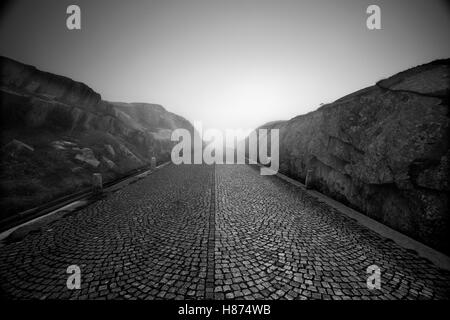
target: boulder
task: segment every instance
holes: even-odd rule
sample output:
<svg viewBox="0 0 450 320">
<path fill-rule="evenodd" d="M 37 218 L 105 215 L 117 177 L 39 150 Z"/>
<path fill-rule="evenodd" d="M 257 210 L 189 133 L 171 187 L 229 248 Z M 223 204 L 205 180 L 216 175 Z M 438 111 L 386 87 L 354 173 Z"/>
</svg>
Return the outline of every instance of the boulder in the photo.
<svg viewBox="0 0 450 320">
<path fill-rule="evenodd" d="M 96 168 L 100 163 L 100 161 L 98 161 L 93 152 L 90 148 L 83 148 L 82 150 L 81 148 L 81 153 L 77 154 L 76 153 L 75 159 L 88 164 Z"/>
<path fill-rule="evenodd" d="M 115 157 L 116 155 L 114 148 L 109 144 L 105 144 L 107 145 L 104 145 L 106 150 L 109 154 L 110 156 Z"/>
<path fill-rule="evenodd" d="M 105 164 L 106 164 L 109 169 L 115 169 L 116 167 L 115 163 L 106 157 L 104 156 L 102 156 L 102 159 Z"/>
<path fill-rule="evenodd" d="M 2 148 L 4 153 L 8 154 L 11 156 L 15 156 L 21 154 L 30 154 L 34 152 L 34 148 L 26 144 L 19 140 L 15 139 L 14 139 L 8 143 Z"/>
<path fill-rule="evenodd" d="M 124 145 L 123 144 L 119 144 L 119 149 L 122 154 L 127 158 L 130 160 L 135 162 L 139 164 L 139 165 L 143 165 L 142 159 L 141 161 L 132 151 L 131 151 Z"/>
<path fill-rule="evenodd" d="M 83 171 L 83 168 L 81 167 L 75 167 L 70 170 L 74 173 L 78 173 Z"/>
<path fill-rule="evenodd" d="M 76 148 L 76 144 L 72 142 L 61 140 L 57 140 L 59 141 L 53 141 L 51 144 L 55 149 L 60 150 L 65 150 L 68 148 Z"/>
</svg>

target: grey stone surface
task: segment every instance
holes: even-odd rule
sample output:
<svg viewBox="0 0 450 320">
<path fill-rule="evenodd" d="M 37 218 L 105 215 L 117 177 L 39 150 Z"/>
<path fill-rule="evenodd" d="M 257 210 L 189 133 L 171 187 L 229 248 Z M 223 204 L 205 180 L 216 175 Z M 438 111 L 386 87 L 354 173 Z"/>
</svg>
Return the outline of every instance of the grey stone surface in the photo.
<svg viewBox="0 0 450 320">
<path fill-rule="evenodd" d="M 217 166 L 216 179 L 216 292 L 224 294 L 226 298 L 285 299 L 414 299 L 449 298 L 450 273 L 437 268 L 428 261 L 380 236 L 284 181 L 274 177 L 259 175 L 259 169 L 248 166 L 225 165 Z M 366 269 L 373 264 L 381 268 L 381 290 L 368 290 Z"/>
<path fill-rule="evenodd" d="M 313 170 L 311 182 L 315 188 L 339 201 L 344 202 L 362 213 L 438 250 L 450 254 L 450 227 L 448 193 L 450 189 L 448 184 L 449 170 L 448 160 L 450 156 L 448 135 L 450 122 L 448 107 L 450 92 L 450 59 L 436 61 L 404 71 L 379 82 L 375 85 L 350 94 L 309 113 L 297 116 L 287 121 L 271 122 L 261 127 L 271 129 L 280 129 L 280 171 L 304 183 L 307 170 Z"/>
<path fill-rule="evenodd" d="M 31 233 L 20 242 L 10 243 L 0 247 L 0 290 L 3 298 L 28 299 L 302 299 L 436 299 L 449 297 L 450 274 L 437 268 L 429 262 L 381 237 L 276 177 L 260 176 L 257 168 L 245 165 L 228 165 L 208 166 L 204 165 L 176 166 L 167 166 L 136 182 L 81 210 L 43 227 L 40 232 Z M 366 284 L 366 268 L 374 263 L 381 268 L 381 290 L 368 290 Z M 74 264 L 81 268 L 81 290 L 66 289 L 67 267 Z"/>
<path fill-rule="evenodd" d="M 21 212 L 43 204 L 78 189 L 89 187 L 90 177 L 94 172 L 100 172 L 108 182 L 140 167 L 150 165 L 151 157 L 156 157 L 159 164 L 168 161 L 174 144 L 170 139 L 173 129 L 184 128 L 193 133 L 194 128 L 186 119 L 171 112 L 159 104 L 113 102 L 102 100 L 100 95 L 87 85 L 69 78 L 42 71 L 14 60 L 0 56 L 0 84 L 1 118 L 8 120 L 2 122 L 2 137 L 10 137 L 1 143 L 2 157 L 0 157 L 0 187 L 2 191 L 0 195 L 0 219 L 9 218 Z M 20 143 L 16 140 L 8 144 L 9 139 L 20 139 Z M 75 167 L 81 167 L 85 170 L 70 170 Z"/>
<path fill-rule="evenodd" d="M 204 298 L 207 261 L 208 230 L 213 167 L 199 166 L 184 167 L 169 166 L 149 176 L 72 215 L 48 225 L 39 232 L 28 235 L 23 241 L 0 247 L 0 285 L 3 296 L 17 298 L 98 299 L 143 299 Z M 81 269 L 81 290 L 70 291 L 66 287 L 68 265 L 78 265 Z"/>
</svg>

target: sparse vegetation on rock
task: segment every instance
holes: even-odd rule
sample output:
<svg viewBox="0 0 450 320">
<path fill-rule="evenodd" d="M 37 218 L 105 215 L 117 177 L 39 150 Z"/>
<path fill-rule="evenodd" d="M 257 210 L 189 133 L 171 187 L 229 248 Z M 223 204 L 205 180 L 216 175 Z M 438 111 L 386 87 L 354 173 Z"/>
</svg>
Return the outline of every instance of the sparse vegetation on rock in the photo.
<svg viewBox="0 0 450 320">
<path fill-rule="evenodd" d="M 193 130 L 192 125 L 185 119 L 167 111 L 162 106 L 154 104 L 109 102 L 102 100 L 99 94 L 84 84 L 61 76 L 41 71 L 35 68 L 4 57 L 0 57 L 0 70 L 1 128 L 1 146 L 2 150 L 0 178 L 1 195 L 0 200 L 0 219 L 43 203 L 51 199 L 73 192 L 90 185 L 93 172 L 100 172 L 105 182 L 139 167 L 149 164 L 153 155 L 160 162 L 168 161 L 173 143 L 169 140 L 172 129 L 181 128 Z"/>
</svg>

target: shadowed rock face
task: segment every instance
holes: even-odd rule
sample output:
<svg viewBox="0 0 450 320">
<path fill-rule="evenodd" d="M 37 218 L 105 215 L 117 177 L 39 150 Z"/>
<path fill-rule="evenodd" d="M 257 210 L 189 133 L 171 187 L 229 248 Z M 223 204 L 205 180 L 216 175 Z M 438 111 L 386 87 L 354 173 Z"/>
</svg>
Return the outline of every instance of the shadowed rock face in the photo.
<svg viewBox="0 0 450 320">
<path fill-rule="evenodd" d="M 76 82 L 66 77 L 61 76 L 41 71 L 32 66 L 26 65 L 4 57 L 0 57 L 1 67 L 1 85 L 9 88 L 18 90 L 31 94 L 40 96 L 44 99 L 49 99 L 59 101 L 68 104 L 74 104 L 80 107 L 86 108 L 95 106 L 101 99 L 100 95 L 84 84 L 79 82 Z"/>
<path fill-rule="evenodd" d="M 81 187 L 89 184 L 93 172 L 103 173 L 105 182 L 131 170 L 150 163 L 151 157 L 155 156 L 159 163 L 170 160 L 170 154 L 173 144 L 170 140 L 172 129 L 185 128 L 193 133 L 193 127 L 188 121 L 156 104 L 110 102 L 102 100 L 99 94 L 84 84 L 61 76 L 41 71 L 32 66 L 26 65 L 4 57 L 0 57 L 1 70 L 0 87 L 1 115 L 1 146 L 2 150 L 1 165 L 1 177 L 2 199 L 0 200 L 3 216 L 36 205 L 53 197 L 77 190 Z M 17 141 L 33 148 L 34 152 L 8 152 L 7 144 L 11 145 L 11 141 Z"/>
<path fill-rule="evenodd" d="M 367 215 L 389 226 L 442 251 L 450 253 L 450 226 L 448 208 L 449 147 L 448 142 L 449 118 L 448 107 L 450 87 L 450 60 L 440 60 L 402 72 L 373 86 L 351 94 L 308 114 L 299 116 L 287 121 L 268 124 L 262 127 L 280 129 L 280 171 L 304 181 L 307 169 L 314 169 L 313 183 L 317 189 L 361 211 Z"/>
</svg>

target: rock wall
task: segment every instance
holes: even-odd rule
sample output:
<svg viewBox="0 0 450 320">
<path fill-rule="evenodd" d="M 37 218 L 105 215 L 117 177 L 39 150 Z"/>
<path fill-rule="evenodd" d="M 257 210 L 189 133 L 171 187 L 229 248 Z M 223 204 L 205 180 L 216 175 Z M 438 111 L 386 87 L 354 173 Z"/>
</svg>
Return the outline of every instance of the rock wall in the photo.
<svg viewBox="0 0 450 320">
<path fill-rule="evenodd" d="M 44 99 L 48 98 L 68 104 L 73 104 L 82 107 L 94 107 L 100 101 L 101 96 L 83 83 L 77 82 L 69 78 L 41 71 L 32 66 L 21 63 L 5 57 L 0 57 L 1 73 L 0 84 L 5 87 L 13 88 L 27 93 L 41 96 Z"/>
<path fill-rule="evenodd" d="M 450 254 L 449 188 L 449 134 L 450 59 L 434 62 L 402 72 L 373 86 L 351 94 L 308 114 L 296 117 L 288 121 L 271 123 L 262 127 L 280 129 L 280 171 L 304 182 L 307 169 L 313 169 L 313 184 L 317 189 L 383 223 L 426 244 Z"/>
<path fill-rule="evenodd" d="M 125 103 L 104 101 L 99 94 L 84 84 L 61 76 L 41 71 L 35 68 L 4 57 L 0 57 L 1 145 L 2 152 L 0 178 L 2 195 L 0 199 L 1 218 L 39 204 L 57 196 L 74 191 L 90 183 L 92 173 L 99 172 L 103 174 L 105 182 L 133 169 L 149 164 L 154 155 L 159 163 L 170 160 L 170 153 L 174 143 L 170 139 L 172 130 L 183 127 L 194 133 L 193 126 L 185 119 L 166 110 L 161 105 L 142 103 Z M 24 145 L 29 146 L 34 151 L 25 153 L 26 148 L 16 147 Z"/>
</svg>

